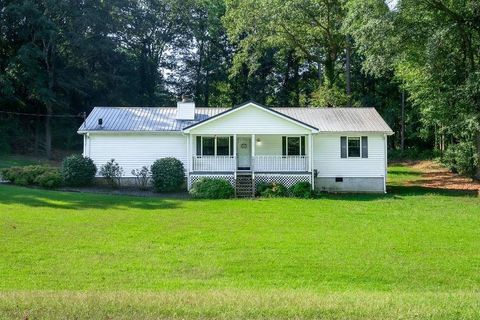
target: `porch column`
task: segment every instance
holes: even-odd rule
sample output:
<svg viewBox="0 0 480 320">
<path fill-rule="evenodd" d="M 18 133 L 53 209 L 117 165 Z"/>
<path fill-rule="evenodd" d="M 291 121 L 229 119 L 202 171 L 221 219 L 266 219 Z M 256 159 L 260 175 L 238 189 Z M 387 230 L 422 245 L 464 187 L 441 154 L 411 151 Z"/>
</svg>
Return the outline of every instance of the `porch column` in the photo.
<svg viewBox="0 0 480 320">
<path fill-rule="evenodd" d="M 188 171 L 191 172 L 193 171 L 193 154 L 192 139 L 192 135 L 190 134 L 188 134 L 188 157 L 189 155 L 188 164 Z"/>
<path fill-rule="evenodd" d="M 311 185 L 313 191 L 314 189 L 314 185 L 315 181 L 314 181 L 313 162 L 313 154 L 314 156 L 313 147 L 313 140 L 312 133 L 309 133 L 308 138 L 308 142 L 309 148 L 308 152 L 309 162 L 309 171 L 311 175 Z"/>
<path fill-rule="evenodd" d="M 251 145 L 252 143 L 251 149 L 252 147 L 251 154 L 252 158 L 251 159 L 251 171 L 254 171 L 255 168 L 254 167 L 255 159 L 254 161 L 255 155 L 255 147 L 256 145 L 255 134 L 252 134 L 251 137 Z"/>
<path fill-rule="evenodd" d="M 237 151 L 237 136 L 235 133 L 233 136 L 233 152 L 234 162 L 234 166 L 235 180 L 236 178 L 236 174 L 238 166 Z"/>
</svg>

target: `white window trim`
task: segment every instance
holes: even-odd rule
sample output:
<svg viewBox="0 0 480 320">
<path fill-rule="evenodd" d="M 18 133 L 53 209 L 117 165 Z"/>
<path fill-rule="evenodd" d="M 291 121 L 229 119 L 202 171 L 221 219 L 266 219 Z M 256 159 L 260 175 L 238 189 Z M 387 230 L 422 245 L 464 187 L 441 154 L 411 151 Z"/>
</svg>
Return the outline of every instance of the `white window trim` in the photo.
<svg viewBox="0 0 480 320">
<path fill-rule="evenodd" d="M 228 155 L 220 155 L 222 156 L 229 157 L 233 157 L 231 154 L 231 153 L 233 146 L 232 147 L 230 136 L 223 136 L 225 135 L 217 136 L 212 136 L 207 135 L 203 136 L 199 136 L 200 138 L 201 143 L 200 144 L 200 154 L 195 155 L 198 157 L 203 157 L 203 139 L 206 138 L 214 138 L 214 155 L 205 155 L 208 156 L 217 156 L 217 138 L 228 138 Z"/>
<path fill-rule="evenodd" d="M 362 158 L 362 141 L 361 137 L 355 136 L 348 136 L 347 139 L 347 146 L 346 144 L 347 150 L 347 158 L 357 159 Z M 359 141 L 359 156 L 350 156 L 349 147 L 349 141 L 350 139 L 354 139 Z"/>
</svg>

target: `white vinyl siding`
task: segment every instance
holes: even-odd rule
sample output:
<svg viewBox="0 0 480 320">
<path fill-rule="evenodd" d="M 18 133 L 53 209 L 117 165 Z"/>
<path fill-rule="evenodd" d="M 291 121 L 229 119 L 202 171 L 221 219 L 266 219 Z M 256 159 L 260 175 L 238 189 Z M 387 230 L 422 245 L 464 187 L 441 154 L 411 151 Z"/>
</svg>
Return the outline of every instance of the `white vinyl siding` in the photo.
<svg viewBox="0 0 480 320">
<path fill-rule="evenodd" d="M 117 161 L 124 171 L 124 177 L 132 177 L 131 173 L 132 169 L 139 169 L 143 166 L 150 167 L 155 160 L 166 157 L 175 157 L 183 162 L 186 170 L 187 168 L 187 137 L 179 133 L 171 134 L 131 134 L 127 133 L 107 134 L 91 134 L 87 140 L 86 149 L 84 153 L 92 159 L 99 170 L 101 166 L 113 158 Z"/>
<path fill-rule="evenodd" d="M 196 135 L 207 134 L 229 135 L 236 134 L 282 134 L 284 135 L 307 134 L 312 131 L 290 120 L 285 119 L 278 115 L 258 107 L 252 105 L 212 120 L 195 128 L 191 128 L 191 133 Z"/>
<path fill-rule="evenodd" d="M 315 134 L 313 137 L 314 147 L 313 169 L 318 170 L 318 177 L 384 177 L 385 173 L 385 144 L 384 135 L 378 134 L 373 134 L 359 133 L 354 135 L 350 134 Z M 368 158 L 354 157 L 356 158 L 341 158 L 340 145 L 340 136 L 368 136 Z"/>
</svg>

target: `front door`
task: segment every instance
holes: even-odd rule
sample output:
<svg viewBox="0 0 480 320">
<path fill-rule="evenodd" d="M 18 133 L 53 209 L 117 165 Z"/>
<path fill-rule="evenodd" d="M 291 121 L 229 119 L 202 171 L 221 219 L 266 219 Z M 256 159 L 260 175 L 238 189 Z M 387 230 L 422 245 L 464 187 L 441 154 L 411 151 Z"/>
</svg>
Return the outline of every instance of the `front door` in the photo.
<svg viewBox="0 0 480 320">
<path fill-rule="evenodd" d="M 251 138 L 247 137 L 238 137 L 237 140 L 237 144 L 238 170 L 250 170 L 251 164 Z"/>
</svg>

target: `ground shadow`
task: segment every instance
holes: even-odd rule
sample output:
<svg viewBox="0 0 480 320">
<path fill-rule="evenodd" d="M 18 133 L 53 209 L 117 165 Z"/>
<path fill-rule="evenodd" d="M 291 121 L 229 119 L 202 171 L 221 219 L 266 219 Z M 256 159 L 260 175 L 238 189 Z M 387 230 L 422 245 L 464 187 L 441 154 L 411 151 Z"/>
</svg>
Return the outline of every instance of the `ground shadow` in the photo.
<svg viewBox="0 0 480 320">
<path fill-rule="evenodd" d="M 131 208 L 149 210 L 172 209 L 179 208 L 182 202 L 175 199 L 168 199 L 157 197 L 140 197 L 120 195 L 111 195 L 58 191 L 54 191 L 8 185 L 0 186 L 0 204 L 19 204 L 34 207 L 44 207 L 60 209 L 72 209 L 76 210 L 95 209 L 114 209 Z"/>
</svg>

